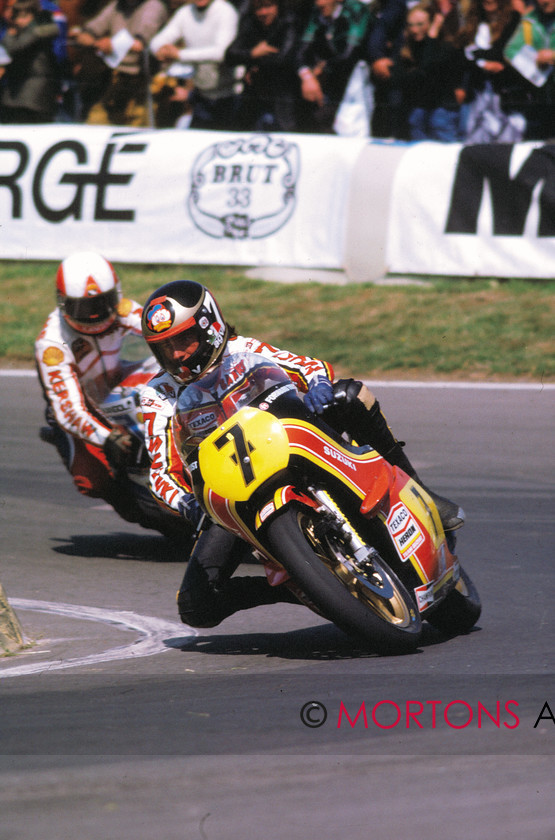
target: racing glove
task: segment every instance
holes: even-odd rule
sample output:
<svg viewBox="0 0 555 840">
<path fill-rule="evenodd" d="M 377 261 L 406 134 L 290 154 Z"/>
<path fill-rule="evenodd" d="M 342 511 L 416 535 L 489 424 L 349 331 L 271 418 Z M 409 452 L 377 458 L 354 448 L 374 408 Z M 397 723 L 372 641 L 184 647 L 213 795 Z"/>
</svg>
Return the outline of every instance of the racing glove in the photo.
<svg viewBox="0 0 555 840">
<path fill-rule="evenodd" d="M 312 413 L 318 414 L 322 414 L 324 410 L 333 404 L 334 400 L 334 393 L 330 380 L 322 376 L 320 376 L 310 384 L 304 399 L 305 404 Z"/>
<path fill-rule="evenodd" d="M 204 515 L 204 513 L 193 493 L 187 493 L 178 501 L 178 508 L 180 515 L 187 519 L 196 530 Z"/>
<path fill-rule="evenodd" d="M 115 426 L 111 431 L 103 446 L 103 450 L 110 465 L 117 469 L 122 468 L 132 460 L 133 454 L 133 438 L 131 434 Z"/>
</svg>

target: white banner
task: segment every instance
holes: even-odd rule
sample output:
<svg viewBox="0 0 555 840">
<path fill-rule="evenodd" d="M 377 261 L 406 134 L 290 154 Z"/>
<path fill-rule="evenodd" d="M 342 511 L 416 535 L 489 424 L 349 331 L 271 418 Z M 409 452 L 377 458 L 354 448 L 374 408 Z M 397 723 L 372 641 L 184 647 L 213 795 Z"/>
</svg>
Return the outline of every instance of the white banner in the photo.
<svg viewBox="0 0 555 840">
<path fill-rule="evenodd" d="M 131 262 L 345 269 L 352 280 L 374 280 L 386 272 L 458 276 L 547 277 L 555 276 L 555 145 L 546 143 L 468 145 L 436 143 L 392 144 L 360 138 L 294 134 L 256 135 L 184 130 L 134 130 L 56 124 L 45 126 L 0 126 L 0 259 L 61 259 L 76 249 L 90 248 L 106 254 L 114 261 Z"/>
<path fill-rule="evenodd" d="M 555 276 L 555 144 L 525 143 L 512 146 L 501 144 L 466 146 L 425 142 L 410 146 L 399 162 L 393 181 L 391 210 L 388 228 L 386 258 L 388 271 L 398 273 L 465 276 L 547 278 Z"/>
<path fill-rule="evenodd" d="M 0 259 L 61 259 L 73 251 L 88 248 L 100 251 L 115 261 L 132 262 L 287 266 L 338 269 L 344 264 L 345 222 L 352 170 L 366 139 L 329 136 L 236 134 L 187 130 L 130 131 L 111 128 L 59 124 L 34 127 L 0 127 Z"/>
</svg>

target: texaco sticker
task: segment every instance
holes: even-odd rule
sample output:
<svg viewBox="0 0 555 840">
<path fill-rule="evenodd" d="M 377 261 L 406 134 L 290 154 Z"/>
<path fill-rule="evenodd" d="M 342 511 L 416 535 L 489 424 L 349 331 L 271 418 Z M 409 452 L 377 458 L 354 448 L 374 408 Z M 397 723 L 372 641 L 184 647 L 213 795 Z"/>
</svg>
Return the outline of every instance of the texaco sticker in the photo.
<svg viewBox="0 0 555 840">
<path fill-rule="evenodd" d="M 210 146 L 201 153 L 193 165 L 192 182 L 188 202 L 188 209 L 194 225 L 212 238 L 255 239 L 269 236 L 284 226 L 294 212 L 296 200 L 296 189 L 300 163 L 298 145 L 285 139 L 261 134 L 248 137 L 224 141 Z"/>
<path fill-rule="evenodd" d="M 424 536 L 418 524 L 408 509 L 403 503 L 400 502 L 391 509 L 386 522 L 387 526 L 402 560 L 405 561 L 414 553 L 424 540 Z"/>
</svg>

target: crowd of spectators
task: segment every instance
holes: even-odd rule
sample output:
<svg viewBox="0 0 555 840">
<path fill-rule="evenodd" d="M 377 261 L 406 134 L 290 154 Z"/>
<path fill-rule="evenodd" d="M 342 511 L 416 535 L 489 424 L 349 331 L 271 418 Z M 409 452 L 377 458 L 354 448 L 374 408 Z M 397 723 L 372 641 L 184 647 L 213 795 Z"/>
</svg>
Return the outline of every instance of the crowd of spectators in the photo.
<svg viewBox="0 0 555 840">
<path fill-rule="evenodd" d="M 379 138 L 473 143 L 552 139 L 555 135 L 555 0 L 58 0 L 59 6 L 52 0 L 0 0 L 0 122 L 10 124 L 40 123 L 53 121 L 126 126 L 201 128 L 220 130 L 358 134 Z M 349 124 L 347 113 L 358 114 Z"/>
</svg>

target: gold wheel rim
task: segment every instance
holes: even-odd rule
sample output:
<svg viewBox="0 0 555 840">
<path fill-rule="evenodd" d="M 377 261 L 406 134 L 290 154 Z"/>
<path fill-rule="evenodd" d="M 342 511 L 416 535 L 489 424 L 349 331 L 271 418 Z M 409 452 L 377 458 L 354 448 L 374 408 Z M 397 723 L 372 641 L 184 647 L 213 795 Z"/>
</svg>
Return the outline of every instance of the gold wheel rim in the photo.
<svg viewBox="0 0 555 840">
<path fill-rule="evenodd" d="M 314 524 L 312 520 L 299 511 L 298 519 L 300 528 L 318 557 L 342 584 L 346 586 L 352 596 L 356 598 L 374 613 L 383 620 L 400 628 L 405 628 L 410 626 L 414 617 L 414 611 L 409 609 L 397 590 L 396 583 L 383 570 L 379 571 L 386 576 L 393 589 L 393 597 L 389 598 L 382 597 L 372 589 L 365 587 L 360 577 L 355 576 L 350 568 L 342 562 L 339 554 L 333 546 L 328 544 L 335 557 L 330 557 L 321 541 L 314 532 Z M 344 559 L 354 561 L 347 553 L 342 551 Z"/>
</svg>

